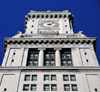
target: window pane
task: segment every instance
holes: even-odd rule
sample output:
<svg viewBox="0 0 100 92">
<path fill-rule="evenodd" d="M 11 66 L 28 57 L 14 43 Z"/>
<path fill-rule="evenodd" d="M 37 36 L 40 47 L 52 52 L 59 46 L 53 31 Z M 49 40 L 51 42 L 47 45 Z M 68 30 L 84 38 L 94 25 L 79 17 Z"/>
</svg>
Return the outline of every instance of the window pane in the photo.
<svg viewBox="0 0 100 92">
<path fill-rule="evenodd" d="M 49 61 L 45 61 L 45 66 L 49 66 Z"/>
<path fill-rule="evenodd" d="M 23 80 L 27 81 L 30 81 L 30 75 L 25 75 L 25 79 Z"/>
<path fill-rule="evenodd" d="M 77 90 L 77 85 L 72 85 L 72 91 L 77 91 L 78 89 Z"/>
<path fill-rule="evenodd" d="M 51 91 L 57 91 L 57 89 L 56 85 L 51 85 Z"/>
<path fill-rule="evenodd" d="M 63 81 L 69 81 L 68 75 L 63 75 Z"/>
<path fill-rule="evenodd" d="M 67 61 L 68 66 L 69 65 L 72 65 L 72 61 Z"/>
<path fill-rule="evenodd" d="M 37 81 L 37 75 L 32 75 L 32 81 Z"/>
<path fill-rule="evenodd" d="M 55 62 L 53 61 L 51 61 L 51 66 L 54 66 L 55 64 Z"/>
<path fill-rule="evenodd" d="M 49 91 L 49 85 L 44 85 L 44 91 Z"/>
<path fill-rule="evenodd" d="M 70 86 L 68 85 L 64 85 L 64 90 L 66 91 L 70 91 Z"/>
<path fill-rule="evenodd" d="M 28 61 L 28 65 L 27 63 L 28 66 L 33 66 L 33 61 Z"/>
<path fill-rule="evenodd" d="M 49 75 L 44 75 L 44 81 L 49 81 Z"/>
<path fill-rule="evenodd" d="M 72 81 L 76 81 L 75 75 L 70 75 L 70 80 Z"/>
<path fill-rule="evenodd" d="M 24 85 L 23 87 L 23 91 L 28 91 L 29 89 L 29 85 Z"/>
<path fill-rule="evenodd" d="M 38 65 L 38 61 L 33 61 L 33 65 L 37 66 Z"/>
<path fill-rule="evenodd" d="M 36 91 L 36 85 L 31 85 L 31 91 Z"/>
<path fill-rule="evenodd" d="M 56 75 L 51 75 L 51 81 L 56 81 Z"/>
</svg>

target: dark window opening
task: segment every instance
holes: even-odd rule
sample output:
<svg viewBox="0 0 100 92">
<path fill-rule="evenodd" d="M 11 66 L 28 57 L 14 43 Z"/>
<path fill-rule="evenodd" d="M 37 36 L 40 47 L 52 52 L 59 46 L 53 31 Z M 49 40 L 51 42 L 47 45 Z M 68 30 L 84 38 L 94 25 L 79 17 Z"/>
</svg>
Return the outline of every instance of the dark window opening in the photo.
<svg viewBox="0 0 100 92">
<path fill-rule="evenodd" d="M 66 18 L 66 15 L 64 15 L 64 18 Z"/>
<path fill-rule="evenodd" d="M 95 92 L 97 92 L 97 88 L 95 88 Z"/>
<path fill-rule="evenodd" d="M 44 15 L 42 15 L 41 18 L 44 18 Z"/>
<path fill-rule="evenodd" d="M 37 66 L 38 64 L 39 51 L 35 49 L 31 49 L 29 50 L 28 59 L 27 66 Z"/>
<path fill-rule="evenodd" d="M 32 27 L 34 27 L 33 24 Z"/>
<path fill-rule="evenodd" d="M 33 33 L 32 30 L 31 33 Z"/>
<path fill-rule="evenodd" d="M 65 32 L 68 33 L 68 31 Z"/>
<path fill-rule="evenodd" d="M 50 15 L 50 18 L 53 18 L 53 15 Z"/>
<path fill-rule="evenodd" d="M 46 19 L 47 18 L 50 16 L 46 15 Z"/>
<path fill-rule="evenodd" d="M 7 91 L 7 88 L 4 88 L 4 91 Z"/>
<path fill-rule="evenodd" d="M 12 62 L 14 62 L 14 59 L 12 59 Z"/>
<path fill-rule="evenodd" d="M 44 66 L 55 66 L 55 51 L 52 49 L 47 49 L 44 54 Z"/>
<path fill-rule="evenodd" d="M 12 54 L 15 55 L 15 53 Z"/>
<path fill-rule="evenodd" d="M 57 18 L 57 15 L 55 15 L 55 18 Z"/>
<path fill-rule="evenodd" d="M 37 15 L 37 19 L 38 18 L 41 16 Z"/>
<path fill-rule="evenodd" d="M 86 61 L 88 62 L 88 58 Z"/>
<path fill-rule="evenodd" d="M 71 50 L 72 49 L 63 49 L 61 52 L 61 65 L 64 66 L 72 66 L 73 64 L 72 63 Z"/>
<path fill-rule="evenodd" d="M 31 16 L 34 18 L 35 18 L 35 15 Z"/>
<path fill-rule="evenodd" d="M 87 55 L 86 51 L 85 54 L 86 55 Z"/>
<path fill-rule="evenodd" d="M 63 17 L 61 16 L 63 15 L 59 15 L 59 18 Z"/>
<path fill-rule="evenodd" d="M 67 25 L 64 26 L 67 27 Z"/>
</svg>

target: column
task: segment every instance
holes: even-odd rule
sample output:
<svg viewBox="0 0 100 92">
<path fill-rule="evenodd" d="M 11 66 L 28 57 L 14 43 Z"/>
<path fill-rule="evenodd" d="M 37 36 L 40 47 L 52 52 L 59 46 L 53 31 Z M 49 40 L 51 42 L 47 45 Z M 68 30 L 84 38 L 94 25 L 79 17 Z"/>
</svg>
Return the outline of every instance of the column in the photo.
<svg viewBox="0 0 100 92">
<path fill-rule="evenodd" d="M 56 50 L 55 55 L 55 65 L 57 66 L 61 66 L 61 61 L 60 52 L 61 48 L 56 48 L 53 50 Z"/>
<path fill-rule="evenodd" d="M 27 62 L 28 52 L 29 48 L 25 48 L 24 51 L 23 61 L 22 66 L 26 66 Z"/>
<path fill-rule="evenodd" d="M 9 54 L 10 50 L 11 49 L 7 47 L 5 54 L 3 59 L 2 66 L 6 66 L 7 61 Z"/>
<path fill-rule="evenodd" d="M 38 66 L 44 66 L 44 52 L 45 48 L 41 48 L 37 49 L 41 51 L 39 51 L 39 55 Z"/>
</svg>

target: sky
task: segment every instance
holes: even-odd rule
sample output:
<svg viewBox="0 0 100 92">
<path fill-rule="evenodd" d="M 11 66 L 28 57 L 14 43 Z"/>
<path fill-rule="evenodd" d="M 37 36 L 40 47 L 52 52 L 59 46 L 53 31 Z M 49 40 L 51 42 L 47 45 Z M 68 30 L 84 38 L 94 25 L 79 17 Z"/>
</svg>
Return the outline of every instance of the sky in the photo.
<svg viewBox="0 0 100 92">
<path fill-rule="evenodd" d="M 74 27 L 75 25 L 74 32 L 76 33 L 80 30 L 84 32 L 82 33 L 89 37 L 97 37 L 97 45 L 96 52 L 97 58 L 100 64 L 100 55 L 99 57 L 100 51 L 100 47 L 99 49 L 100 43 L 100 0 L 0 0 L 0 66 L 3 60 L 3 44 L 4 38 L 12 37 L 13 36 L 17 34 L 17 31 L 22 31 L 20 32 L 24 33 L 24 31 L 25 15 L 27 15 L 29 11 L 30 13 L 30 7 L 31 9 L 31 10 L 40 11 L 45 11 L 49 10 L 54 11 L 58 11 L 69 10 L 74 16 Z"/>
</svg>

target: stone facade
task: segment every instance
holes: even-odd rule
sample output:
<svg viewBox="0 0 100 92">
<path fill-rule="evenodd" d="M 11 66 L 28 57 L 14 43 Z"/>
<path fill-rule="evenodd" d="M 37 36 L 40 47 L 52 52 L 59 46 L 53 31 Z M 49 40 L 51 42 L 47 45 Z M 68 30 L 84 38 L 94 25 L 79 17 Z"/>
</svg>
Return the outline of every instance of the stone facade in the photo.
<svg viewBox="0 0 100 92">
<path fill-rule="evenodd" d="M 19 30 L 17 35 L 16 35 L 11 38 L 5 38 L 4 41 L 4 56 L 3 60 L 2 65 L 0 68 L 0 92 L 5 92 L 3 91 L 10 92 L 29 92 L 33 91 L 40 92 L 47 91 L 66 92 L 64 91 L 71 92 L 100 92 L 100 69 L 97 58 L 96 57 L 95 51 L 96 47 L 96 38 L 94 37 L 88 37 L 83 34 L 82 35 L 82 31 L 77 32 L 79 33 L 74 33 L 73 30 L 73 20 L 74 16 L 69 12 L 67 10 L 65 11 L 51 12 L 53 11 L 38 12 L 31 10 L 25 17 L 25 33 L 23 34 Z"/>
</svg>

